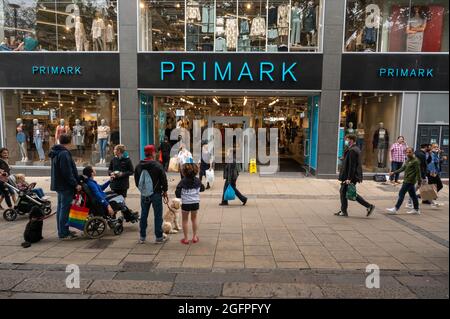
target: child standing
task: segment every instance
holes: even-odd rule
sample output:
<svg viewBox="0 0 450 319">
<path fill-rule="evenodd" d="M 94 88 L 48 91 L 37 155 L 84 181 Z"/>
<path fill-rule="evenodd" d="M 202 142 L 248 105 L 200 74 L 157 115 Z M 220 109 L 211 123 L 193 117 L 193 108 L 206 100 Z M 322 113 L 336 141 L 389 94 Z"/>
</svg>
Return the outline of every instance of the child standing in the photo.
<svg viewBox="0 0 450 319">
<path fill-rule="evenodd" d="M 193 231 L 192 243 L 199 243 L 199 238 L 197 234 L 198 230 L 197 214 L 199 209 L 200 201 L 200 192 L 204 192 L 205 188 L 196 176 L 199 171 L 198 166 L 194 164 L 188 163 L 183 165 L 182 172 L 183 177 L 176 189 L 176 197 L 181 198 L 182 204 L 182 225 L 184 236 L 180 243 L 187 245 L 189 244 L 188 235 L 188 228 L 189 214 L 191 214 L 192 229 Z"/>
</svg>

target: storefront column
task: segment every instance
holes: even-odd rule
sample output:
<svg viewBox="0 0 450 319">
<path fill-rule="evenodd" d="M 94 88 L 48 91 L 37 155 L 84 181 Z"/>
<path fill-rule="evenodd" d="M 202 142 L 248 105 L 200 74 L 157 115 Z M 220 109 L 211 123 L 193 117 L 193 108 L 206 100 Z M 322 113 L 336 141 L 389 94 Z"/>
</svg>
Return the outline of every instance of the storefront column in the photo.
<svg viewBox="0 0 450 319">
<path fill-rule="evenodd" d="M 334 0 L 325 2 L 324 23 L 323 50 L 323 70 L 322 91 L 320 107 L 319 124 L 318 158 L 317 177 L 322 178 L 335 178 L 337 166 L 337 154 L 339 119 L 340 105 L 340 86 L 342 49 L 343 45 L 343 32 L 345 20 L 345 0 Z"/>
<path fill-rule="evenodd" d="M 139 158 L 139 104 L 137 88 L 137 8 L 137 1 L 119 1 L 119 30 L 120 34 L 119 39 L 120 63 L 120 109 L 121 131 L 121 141 L 127 148 L 134 165 L 138 164 Z"/>
</svg>

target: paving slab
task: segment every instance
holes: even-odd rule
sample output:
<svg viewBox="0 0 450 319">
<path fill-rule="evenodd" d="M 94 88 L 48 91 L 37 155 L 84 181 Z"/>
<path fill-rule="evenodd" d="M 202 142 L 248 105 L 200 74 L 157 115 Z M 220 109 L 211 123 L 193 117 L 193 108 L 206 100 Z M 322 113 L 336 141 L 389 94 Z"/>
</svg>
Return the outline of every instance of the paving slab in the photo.
<svg viewBox="0 0 450 319">
<path fill-rule="evenodd" d="M 154 295 L 158 295 L 169 294 L 172 288 L 173 284 L 172 282 L 154 281 L 145 281 L 123 280 L 115 280 L 111 281 L 103 280 L 97 280 L 92 283 L 88 290 L 88 293 L 93 294 L 131 294 Z"/>
</svg>

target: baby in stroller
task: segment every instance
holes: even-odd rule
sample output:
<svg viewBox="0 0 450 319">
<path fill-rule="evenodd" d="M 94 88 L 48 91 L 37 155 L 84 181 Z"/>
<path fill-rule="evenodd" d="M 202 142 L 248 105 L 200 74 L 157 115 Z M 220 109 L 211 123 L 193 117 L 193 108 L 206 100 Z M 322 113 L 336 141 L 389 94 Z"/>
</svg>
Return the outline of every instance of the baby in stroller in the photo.
<svg viewBox="0 0 450 319">
<path fill-rule="evenodd" d="M 16 174 L 12 176 L 15 179 L 15 183 L 20 191 L 29 191 L 37 195 L 40 199 L 44 200 L 48 200 L 51 199 L 47 196 L 45 196 L 45 194 L 42 188 L 36 188 L 37 184 L 35 183 L 31 183 L 31 184 L 26 181 L 26 176 L 23 174 Z"/>
<path fill-rule="evenodd" d="M 97 204 L 103 208 L 103 212 L 107 213 L 110 217 L 115 219 L 116 213 L 121 212 L 126 222 L 134 223 L 140 220 L 138 214 L 133 212 L 126 206 L 124 197 L 113 192 L 105 192 L 105 188 L 106 190 L 111 182 L 109 181 L 102 185 L 99 185 L 95 180 L 96 173 L 95 169 L 91 166 L 86 166 L 83 171 L 83 180 L 85 184 L 89 187 L 90 192 L 94 198 Z"/>
</svg>

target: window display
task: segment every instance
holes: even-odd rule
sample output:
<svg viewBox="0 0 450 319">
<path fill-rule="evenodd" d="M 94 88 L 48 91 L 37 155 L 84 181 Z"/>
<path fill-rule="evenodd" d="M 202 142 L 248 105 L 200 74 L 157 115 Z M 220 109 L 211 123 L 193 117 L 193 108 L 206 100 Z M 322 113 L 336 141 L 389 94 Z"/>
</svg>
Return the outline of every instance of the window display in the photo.
<svg viewBox="0 0 450 319">
<path fill-rule="evenodd" d="M 75 1 L 61 0 L 11 0 L 7 1 L 0 1 L 0 51 L 117 51 L 117 0 L 94 0 L 90 1 L 80 0 Z"/>
<path fill-rule="evenodd" d="M 341 159 L 345 151 L 344 136 L 348 134 L 356 135 L 357 141 L 357 145 L 361 150 L 363 165 L 363 169 L 367 172 L 389 172 L 390 168 L 390 163 L 388 163 L 388 154 L 389 150 L 399 134 L 400 121 L 400 117 L 402 94 L 384 93 L 343 93 L 340 127 L 340 134 L 338 152 L 338 158 Z"/>
<path fill-rule="evenodd" d="M 356 52 L 448 52 L 449 20 L 448 22 L 449 2 L 444 0 L 349 0 L 347 4 L 346 12 L 345 51 Z"/>
<path fill-rule="evenodd" d="M 316 52 L 321 50 L 320 34 L 321 30 L 322 0 L 300 0 L 296 1 L 280 0 L 239 1 L 211 0 L 160 1 L 141 0 L 140 5 L 140 41 L 139 45 L 141 51 L 204 51 L 227 52 L 271 52 L 304 51 Z"/>
<path fill-rule="evenodd" d="M 17 165 L 46 166 L 51 165 L 47 156 L 52 146 L 59 143 L 59 137 L 63 134 L 68 134 L 72 136 L 72 142 L 69 148 L 78 166 L 90 165 L 105 166 L 113 155 L 113 147 L 120 143 L 118 96 L 117 91 L 84 91 L 74 90 L 66 91 L 4 90 L 3 95 L 3 106 L 5 116 L 3 124 L 6 129 L 6 145 L 10 151 L 11 162 Z"/>
</svg>

